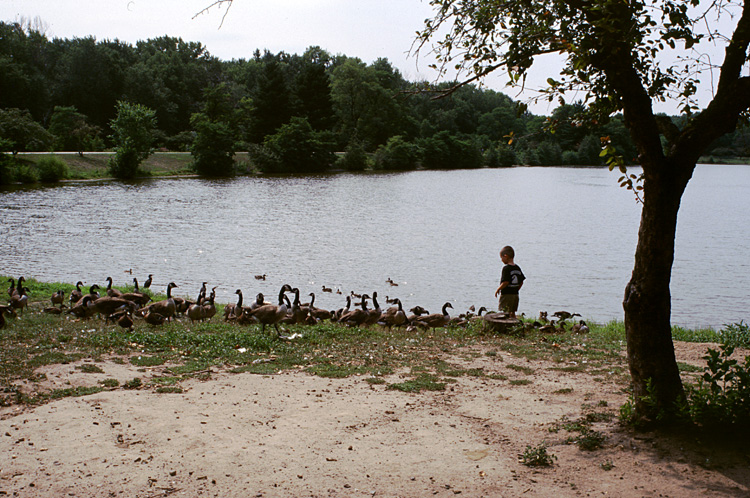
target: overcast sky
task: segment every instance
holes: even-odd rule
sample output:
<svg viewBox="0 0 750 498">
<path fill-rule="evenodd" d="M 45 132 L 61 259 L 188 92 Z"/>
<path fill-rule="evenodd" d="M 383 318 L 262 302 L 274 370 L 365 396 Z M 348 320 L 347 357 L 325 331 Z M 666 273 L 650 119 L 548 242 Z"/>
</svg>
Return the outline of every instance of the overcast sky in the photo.
<svg viewBox="0 0 750 498">
<path fill-rule="evenodd" d="M 93 35 L 97 40 L 118 39 L 130 43 L 166 35 L 202 43 L 211 54 L 221 59 L 250 58 L 256 49 L 301 54 L 307 47 L 317 45 L 331 53 L 357 57 L 368 63 L 385 56 L 410 81 L 435 79 L 436 75 L 428 66 L 429 60 L 425 54 L 421 59 L 409 53 L 417 31 L 432 12 L 427 0 L 235 0 L 222 24 L 225 8 L 215 7 L 208 12 L 194 18 L 197 13 L 211 4 L 213 0 L 0 0 L 0 19 L 7 22 L 39 18 L 47 28 L 47 37 L 72 38 Z M 550 76 L 555 76 L 560 64 L 549 58 L 535 64 L 529 87 L 538 87 Z M 516 100 L 528 99 L 530 93 L 519 95 L 516 89 L 505 89 L 506 74 L 501 72 L 487 79 L 485 83 L 492 89 L 504 92 Z M 532 113 L 549 114 L 558 104 L 531 105 Z M 657 105 L 657 110 L 677 114 L 674 103 Z"/>
</svg>

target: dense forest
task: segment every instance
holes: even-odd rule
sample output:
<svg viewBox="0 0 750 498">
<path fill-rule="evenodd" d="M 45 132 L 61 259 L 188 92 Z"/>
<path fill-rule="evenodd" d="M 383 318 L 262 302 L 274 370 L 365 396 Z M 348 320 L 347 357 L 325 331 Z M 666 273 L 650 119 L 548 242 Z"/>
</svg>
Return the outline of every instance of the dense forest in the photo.
<svg viewBox="0 0 750 498">
<path fill-rule="evenodd" d="M 331 54 L 318 47 L 309 47 L 302 55 L 256 51 L 247 59 L 223 61 L 211 55 L 201 44 L 167 36 L 129 44 L 116 40 L 97 41 L 94 37 L 49 40 L 45 34 L 17 23 L 0 22 L 0 152 L 43 151 L 94 151 L 115 148 L 128 136 L 122 129 L 146 126 L 146 148 L 192 152 L 197 173 L 222 177 L 237 173 L 233 157 L 236 151 L 248 151 L 256 170 L 275 173 L 320 171 L 333 167 L 352 170 L 383 169 L 502 167 L 514 165 L 602 165 L 602 141 L 609 142 L 626 162 L 634 162 L 636 153 L 619 115 L 605 123 L 584 119 L 579 104 L 561 104 L 548 116 L 536 116 L 502 93 L 472 85 L 458 86 L 448 81 L 433 87 L 425 82 L 407 82 L 386 58 L 367 64 L 357 58 Z M 749 156 L 747 132 L 740 130 L 721 139 L 708 153 L 715 156 Z M 3 153 L 6 165 L 13 159 Z"/>
</svg>

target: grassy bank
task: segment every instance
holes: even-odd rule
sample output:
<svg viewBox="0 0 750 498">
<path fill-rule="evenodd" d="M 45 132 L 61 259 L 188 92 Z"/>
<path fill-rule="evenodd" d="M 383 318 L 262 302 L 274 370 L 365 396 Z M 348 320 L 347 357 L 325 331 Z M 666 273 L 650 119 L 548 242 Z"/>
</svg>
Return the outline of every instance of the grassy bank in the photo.
<svg viewBox="0 0 750 498">
<path fill-rule="evenodd" d="M 28 154 L 19 156 L 19 161 L 24 164 L 35 165 L 45 157 L 54 157 L 64 162 L 68 168 L 68 179 L 96 179 L 109 177 L 108 164 L 112 154 L 103 152 L 87 152 L 82 156 L 70 153 Z M 194 173 L 192 169 L 193 157 L 190 153 L 182 152 L 155 152 L 141 164 L 140 168 L 147 176 L 158 176 L 185 175 Z M 248 171 L 250 166 L 247 153 L 241 151 L 234 156 L 239 171 Z"/>
<path fill-rule="evenodd" d="M 484 371 L 465 371 L 445 360 L 452 354 L 471 354 L 471 346 L 481 345 L 489 356 L 504 351 L 529 360 L 544 359 L 558 364 L 561 371 L 587 371 L 596 379 L 620 382 L 625 389 L 630 381 L 624 354 L 625 339 L 623 323 L 590 324 L 591 333 L 584 335 L 571 333 L 543 334 L 528 326 L 510 335 L 497 335 L 484 329 L 479 321 L 468 326 L 416 332 L 395 329 L 390 331 L 380 327 L 350 328 L 327 322 L 312 326 L 300 325 L 286 326 L 287 332 L 299 334 L 294 340 L 278 339 L 272 328 L 262 334 L 260 325 L 242 326 L 222 321 L 222 304 L 212 321 L 191 323 L 186 317 L 156 328 L 137 319 L 133 330 L 126 330 L 97 318 L 79 320 L 68 314 L 50 314 L 42 311 L 51 305 L 49 297 L 60 288 L 68 295 L 75 286 L 62 283 L 44 283 L 31 279 L 25 283 L 29 290 L 30 308 L 19 314 L 17 320 L 9 316 L 0 337 L 0 404 L 37 403 L 63 396 L 86 394 L 92 391 L 47 392 L 37 388 L 34 395 L 24 394 L 18 389 L 18 382 L 40 382 L 38 369 L 47 365 L 72 363 L 81 360 L 127 362 L 137 366 L 169 365 L 171 378 L 156 380 L 157 385 L 128 386 L 162 388 L 165 382 L 177 390 L 181 379 L 202 374 L 211 367 L 225 368 L 235 372 L 266 374 L 289 369 L 300 369 L 316 375 L 328 377 L 367 376 L 369 383 L 385 383 L 384 377 L 396 372 L 403 373 L 403 382 L 387 386 L 392 389 L 411 391 L 442 389 L 459 375 L 484 376 Z M 680 340 L 719 340 L 717 332 L 676 330 Z M 117 387 L 104 383 L 99 389 Z M 2 282 L 10 277 L 0 275 Z M 158 301 L 166 296 L 153 296 Z"/>
</svg>

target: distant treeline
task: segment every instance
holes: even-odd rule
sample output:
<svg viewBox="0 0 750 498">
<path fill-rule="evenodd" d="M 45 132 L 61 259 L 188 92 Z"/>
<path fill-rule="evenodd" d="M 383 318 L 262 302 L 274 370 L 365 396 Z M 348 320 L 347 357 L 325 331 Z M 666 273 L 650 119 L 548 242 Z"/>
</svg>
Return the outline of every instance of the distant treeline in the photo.
<svg viewBox="0 0 750 498">
<path fill-rule="evenodd" d="M 112 122 L 117 113 L 118 102 L 131 102 L 155 111 L 154 147 L 177 151 L 191 151 L 198 157 L 212 159 L 206 148 L 250 151 L 255 165 L 263 171 L 303 171 L 324 169 L 334 164 L 333 151 L 347 151 L 346 156 L 338 158 L 338 166 L 350 169 L 377 168 L 383 169 L 496 167 L 514 165 L 602 165 L 600 137 L 607 137 L 627 163 L 637 156 L 620 116 L 613 117 L 605 123 L 577 118 L 578 105 L 561 105 L 549 117 L 533 115 L 506 95 L 472 85 L 463 86 L 443 98 L 433 98 L 453 85 L 445 82 L 425 92 L 426 82 L 409 82 L 384 58 L 367 65 L 358 58 L 331 54 L 318 47 L 309 47 L 302 55 L 256 51 L 247 59 L 223 61 L 209 54 L 201 44 L 167 36 L 138 42 L 135 46 L 116 40 L 97 41 L 94 37 L 49 40 L 43 33 L 16 23 L 0 23 L 0 151 L 13 152 L 32 150 L 101 150 L 112 146 Z M 746 133 L 739 131 L 721 140 L 707 153 L 718 156 L 750 156 Z M 28 118 L 38 127 L 32 132 L 18 124 Z"/>
</svg>

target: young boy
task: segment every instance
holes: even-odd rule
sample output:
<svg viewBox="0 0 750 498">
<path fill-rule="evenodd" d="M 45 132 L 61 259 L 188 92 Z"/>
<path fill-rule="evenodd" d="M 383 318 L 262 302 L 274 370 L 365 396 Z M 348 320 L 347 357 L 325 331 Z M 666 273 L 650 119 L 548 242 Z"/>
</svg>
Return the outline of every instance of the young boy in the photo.
<svg viewBox="0 0 750 498">
<path fill-rule="evenodd" d="M 500 257 L 505 266 L 503 267 L 501 277 L 501 282 L 495 293 L 496 298 L 500 293 L 499 305 L 499 309 L 508 313 L 510 318 L 516 318 L 516 312 L 518 308 L 519 300 L 519 291 L 523 284 L 525 277 L 519 266 L 514 264 L 514 249 L 510 246 L 504 246 L 500 252 Z"/>
</svg>

